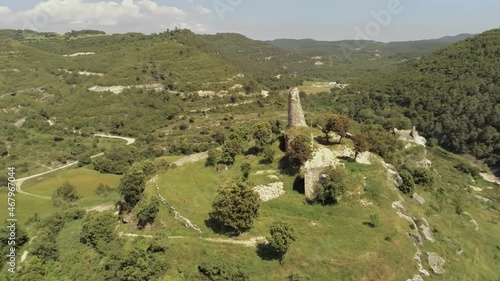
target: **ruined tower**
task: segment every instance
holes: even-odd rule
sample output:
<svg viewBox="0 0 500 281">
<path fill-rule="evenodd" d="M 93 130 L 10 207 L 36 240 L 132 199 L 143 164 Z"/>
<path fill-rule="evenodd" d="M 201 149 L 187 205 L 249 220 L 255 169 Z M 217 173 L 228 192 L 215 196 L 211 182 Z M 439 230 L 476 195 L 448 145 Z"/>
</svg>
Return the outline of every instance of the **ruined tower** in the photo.
<svg viewBox="0 0 500 281">
<path fill-rule="evenodd" d="M 294 88 L 290 90 L 289 94 L 288 117 L 288 128 L 299 127 L 308 127 L 305 121 L 304 113 L 301 106 L 299 94 L 300 92 L 298 88 Z"/>
</svg>

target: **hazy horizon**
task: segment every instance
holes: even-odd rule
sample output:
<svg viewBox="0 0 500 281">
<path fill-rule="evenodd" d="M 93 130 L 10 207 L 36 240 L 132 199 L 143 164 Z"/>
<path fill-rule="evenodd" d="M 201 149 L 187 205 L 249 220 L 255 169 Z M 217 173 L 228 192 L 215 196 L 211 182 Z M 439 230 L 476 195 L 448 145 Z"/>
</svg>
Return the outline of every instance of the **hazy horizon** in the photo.
<svg viewBox="0 0 500 281">
<path fill-rule="evenodd" d="M 270 3 L 260 0 L 253 1 L 235 0 L 101 0 L 36 0 L 14 1 L 0 0 L 0 29 L 29 29 L 47 32 L 67 32 L 72 30 L 91 29 L 102 30 L 109 34 L 115 33 L 138 32 L 146 34 L 156 33 L 177 27 L 190 29 L 197 33 L 205 34 L 226 33 L 240 33 L 250 38 L 259 40 L 290 39 L 312 39 L 320 41 L 333 41 L 363 39 L 384 42 L 407 41 L 434 39 L 466 33 L 476 34 L 499 27 L 500 23 L 495 14 L 500 8 L 500 2 L 491 0 L 476 1 L 472 2 L 464 1 L 457 5 L 457 1 L 445 0 L 438 3 L 428 0 L 419 1 L 405 0 L 385 0 L 349 2 L 323 3 L 318 0 L 306 2 L 289 2 L 282 0 L 277 0 Z"/>
</svg>

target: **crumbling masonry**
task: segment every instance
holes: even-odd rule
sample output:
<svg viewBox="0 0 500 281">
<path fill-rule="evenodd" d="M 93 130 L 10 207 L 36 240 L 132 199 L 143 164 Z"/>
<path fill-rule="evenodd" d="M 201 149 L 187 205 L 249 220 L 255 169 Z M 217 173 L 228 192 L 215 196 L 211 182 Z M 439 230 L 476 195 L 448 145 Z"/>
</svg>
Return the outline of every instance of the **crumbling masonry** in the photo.
<svg viewBox="0 0 500 281">
<path fill-rule="evenodd" d="M 300 93 L 299 89 L 298 88 L 294 88 L 290 90 L 289 95 L 288 118 L 288 128 L 301 127 L 308 127 L 306 123 L 303 110 L 301 106 L 299 93 Z"/>
<path fill-rule="evenodd" d="M 311 160 L 310 160 L 304 164 L 305 195 L 307 199 L 313 200 L 315 198 L 316 194 L 315 186 L 320 180 L 324 170 L 328 167 L 337 165 L 336 164 L 335 158 L 331 150 L 321 147 L 316 149 Z M 288 128 L 308 127 L 305 121 L 304 113 L 300 103 L 299 90 L 298 88 L 292 88 L 289 93 L 288 122 Z M 292 136 L 288 136 L 287 143 L 294 137 Z"/>
</svg>

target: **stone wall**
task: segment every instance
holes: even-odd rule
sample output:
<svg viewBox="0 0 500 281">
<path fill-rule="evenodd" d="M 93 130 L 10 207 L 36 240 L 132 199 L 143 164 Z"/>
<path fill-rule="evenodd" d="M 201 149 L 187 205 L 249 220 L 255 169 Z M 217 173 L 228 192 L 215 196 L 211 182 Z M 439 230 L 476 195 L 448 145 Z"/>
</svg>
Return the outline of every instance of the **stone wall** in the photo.
<svg viewBox="0 0 500 281">
<path fill-rule="evenodd" d="M 320 181 L 321 175 L 326 168 L 327 167 L 318 167 L 314 168 L 305 168 L 304 172 L 305 194 L 306 198 L 310 200 L 311 200 L 315 199 L 316 195 L 315 185 Z"/>
<path fill-rule="evenodd" d="M 334 167 L 340 164 L 337 160 L 333 152 L 329 149 L 325 147 L 318 147 L 313 154 L 312 158 L 304 164 L 305 195 L 307 199 L 313 200 L 316 196 L 315 185 L 320 181 L 322 173 L 329 167 Z"/>
<path fill-rule="evenodd" d="M 301 106 L 299 93 L 300 93 L 299 89 L 298 88 L 294 88 L 290 90 L 289 94 L 288 117 L 288 126 L 289 128 L 298 127 L 308 127 L 306 123 L 303 110 Z"/>
</svg>

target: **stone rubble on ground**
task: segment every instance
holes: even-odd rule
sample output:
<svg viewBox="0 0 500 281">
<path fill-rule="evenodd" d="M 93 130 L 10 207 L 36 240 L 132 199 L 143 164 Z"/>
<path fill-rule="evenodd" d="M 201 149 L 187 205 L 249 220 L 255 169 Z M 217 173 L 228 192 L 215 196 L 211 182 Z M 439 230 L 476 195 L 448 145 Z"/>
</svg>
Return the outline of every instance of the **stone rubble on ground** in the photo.
<svg viewBox="0 0 500 281">
<path fill-rule="evenodd" d="M 444 268 L 443 268 L 445 264 L 445 260 L 441 257 L 435 253 L 429 252 L 427 252 L 428 262 L 429 265 L 435 274 L 440 275 L 444 273 L 445 272 Z"/>
<path fill-rule="evenodd" d="M 466 212 L 463 212 L 461 213 L 469 217 L 470 218 L 470 222 L 474 227 L 475 231 L 478 231 L 479 230 L 479 226 L 477 222 L 475 221 L 470 213 Z"/>
<path fill-rule="evenodd" d="M 415 276 L 414 274 L 414 277 L 410 279 L 407 279 L 407 281 L 424 281 L 424 280 L 420 275 L 416 274 Z"/>
<path fill-rule="evenodd" d="M 200 233 L 202 232 L 201 229 L 194 224 L 188 219 L 182 216 L 174 207 L 169 205 L 167 201 L 160 193 L 158 182 L 158 176 L 156 176 L 149 182 L 155 183 L 157 192 L 158 197 L 159 196 L 160 200 L 169 210 L 174 216 L 174 219 L 179 221 L 187 228 L 191 229 Z"/>
<path fill-rule="evenodd" d="M 417 167 L 422 168 L 430 169 L 432 166 L 432 162 L 429 160 L 425 158 L 426 159 L 424 159 L 420 161 L 418 161 L 415 163 Z"/>
<path fill-rule="evenodd" d="M 418 267 L 418 268 L 420 275 L 415 275 L 417 276 L 421 276 L 426 277 L 430 276 L 430 274 L 423 266 L 422 257 L 423 253 L 419 249 L 416 253 L 414 257 L 415 261 L 416 260 Z"/>
<path fill-rule="evenodd" d="M 492 200 L 486 197 L 479 195 L 475 194 L 477 195 L 474 195 L 474 197 L 486 203 L 494 202 Z"/>
<path fill-rule="evenodd" d="M 421 236 L 418 230 L 417 224 L 416 224 L 414 219 L 410 216 L 404 206 L 404 202 L 402 201 L 395 201 L 397 202 L 393 202 L 392 207 L 396 210 L 398 215 L 406 220 L 410 223 L 411 227 L 414 231 L 412 232 L 408 232 L 408 236 L 414 240 L 416 246 L 420 246 L 423 245 L 423 241 Z"/>
<path fill-rule="evenodd" d="M 361 153 L 356 157 L 356 161 L 357 163 L 369 165 L 372 164 L 370 160 L 371 158 L 371 153 L 367 151 L 362 153 Z"/>
<path fill-rule="evenodd" d="M 272 174 L 277 173 L 277 171 L 275 170 L 263 170 L 255 172 L 255 175 L 259 175 Z"/>
<path fill-rule="evenodd" d="M 266 185 L 260 185 L 253 188 L 253 190 L 259 194 L 261 200 L 265 202 L 279 197 L 284 194 L 285 194 L 284 186 L 284 182 L 275 182 L 277 183 L 273 183 Z"/>
<path fill-rule="evenodd" d="M 361 199 L 359 202 L 364 206 L 374 205 L 373 204 L 373 202 L 368 201 L 370 200 L 365 199 Z"/>
<path fill-rule="evenodd" d="M 469 188 L 470 188 L 475 191 L 477 192 L 481 192 L 483 189 L 479 187 L 470 185 Z"/>
<path fill-rule="evenodd" d="M 426 202 L 424 198 L 417 193 L 415 193 L 412 195 L 412 199 L 419 203 L 420 205 L 424 205 Z"/>
<path fill-rule="evenodd" d="M 426 220 L 424 218 L 422 221 L 422 219 L 417 222 L 423 222 L 418 227 L 419 231 L 424 238 L 429 241 L 433 243 L 435 243 L 436 242 L 431 229 Z"/>
</svg>

